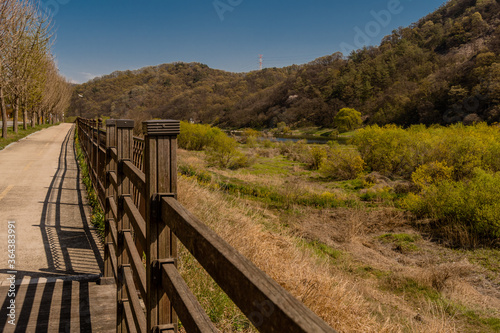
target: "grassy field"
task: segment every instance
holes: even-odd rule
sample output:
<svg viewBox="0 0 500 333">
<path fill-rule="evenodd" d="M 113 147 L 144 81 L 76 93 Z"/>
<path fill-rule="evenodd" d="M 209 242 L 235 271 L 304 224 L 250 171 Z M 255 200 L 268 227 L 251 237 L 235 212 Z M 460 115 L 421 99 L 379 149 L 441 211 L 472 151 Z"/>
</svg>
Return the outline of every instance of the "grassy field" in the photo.
<svg viewBox="0 0 500 333">
<path fill-rule="evenodd" d="M 33 128 L 29 126 L 27 130 L 23 130 L 21 125 L 19 126 L 18 133 L 14 133 L 13 129 L 12 127 L 8 127 L 8 133 L 7 138 L 0 138 L 0 150 L 4 149 L 6 146 L 23 138 L 29 135 L 42 129 L 47 128 L 54 125 L 49 124 L 45 124 L 43 125 L 37 125 Z"/>
<path fill-rule="evenodd" d="M 429 232 L 430 219 L 418 219 L 401 206 L 408 192 L 397 189 L 412 187 L 411 181 L 366 172 L 352 180 L 335 181 L 304 163 L 282 154 L 283 149 L 275 143 L 254 143 L 238 147 L 250 160 L 247 166 L 234 170 L 209 167 L 204 151 L 179 150 L 179 199 L 185 206 L 258 266 L 340 332 L 500 332 L 500 251 L 494 247 L 478 247 L 471 249 L 449 247 Z M 221 331 L 254 331 L 251 325 L 190 256 L 182 250 L 181 271 Z"/>
</svg>

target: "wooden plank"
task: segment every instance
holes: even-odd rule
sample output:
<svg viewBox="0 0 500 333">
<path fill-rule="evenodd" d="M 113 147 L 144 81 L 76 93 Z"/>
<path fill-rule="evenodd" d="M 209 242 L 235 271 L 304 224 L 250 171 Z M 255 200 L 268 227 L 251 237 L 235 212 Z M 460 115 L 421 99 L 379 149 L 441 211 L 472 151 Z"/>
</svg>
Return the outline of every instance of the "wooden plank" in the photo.
<svg viewBox="0 0 500 333">
<path fill-rule="evenodd" d="M 109 258 L 111 263 L 111 267 L 115 280 L 115 282 L 118 278 L 118 273 L 117 268 L 118 268 L 117 264 L 117 260 L 115 246 L 113 243 L 109 243 L 105 245 L 107 246 L 109 253 Z"/>
<path fill-rule="evenodd" d="M 144 266 L 142 262 L 142 258 L 136 248 L 130 231 L 124 231 L 125 247 L 131 259 L 131 265 L 138 278 L 139 292 L 140 290 L 141 295 L 144 300 L 146 299 L 146 271 Z"/>
<path fill-rule="evenodd" d="M 115 162 L 118 161 L 118 155 L 116 147 L 112 147 L 108 149 L 108 151 L 111 157 Z"/>
<path fill-rule="evenodd" d="M 132 272 L 130 266 L 122 266 L 123 278 L 123 284 L 126 286 L 128 299 L 130 301 L 132 313 L 137 330 L 141 332 L 146 332 L 146 318 L 143 309 L 140 304 L 139 299 L 137 295 L 136 290 L 134 287 L 134 282 Z"/>
<path fill-rule="evenodd" d="M 187 332 L 193 332 L 197 333 L 208 332 L 220 332 L 215 327 L 196 298 L 192 293 L 175 266 L 172 262 L 162 264 L 162 285 L 168 296 L 175 310 Z"/>
<path fill-rule="evenodd" d="M 145 184 L 146 181 L 145 174 L 140 170 L 129 160 L 124 160 L 120 162 L 120 166 L 124 174 L 132 183 L 139 191 L 141 195 L 145 196 L 146 187 Z"/>
<path fill-rule="evenodd" d="M 134 126 L 134 120 L 116 120 L 116 139 L 117 159 L 118 165 L 122 159 L 130 159 L 132 156 L 132 145 L 133 141 L 132 136 L 132 130 Z M 127 196 L 131 194 L 131 184 L 120 168 L 118 168 L 116 176 L 118 187 L 117 195 L 119 208 L 117 212 L 116 225 L 119 236 L 124 230 L 130 230 L 130 224 L 129 219 L 123 210 L 122 201 L 123 196 Z M 123 237 L 118 238 L 116 253 L 117 253 L 118 267 L 129 267 L 130 260 L 127 251 L 125 250 Z M 117 300 L 120 305 L 121 300 L 130 299 L 137 294 L 127 296 L 126 289 L 122 284 L 123 280 L 120 279 L 117 283 Z M 122 332 L 125 328 L 124 326 L 125 321 L 123 309 L 120 309 L 117 314 L 117 330 Z M 132 312 L 134 312 L 135 309 L 132 306 Z M 136 304 L 132 303 L 133 306 Z"/>
<path fill-rule="evenodd" d="M 135 234 L 143 249 L 147 248 L 146 247 L 146 241 L 145 237 L 146 233 L 146 223 L 142 216 L 130 197 L 124 197 L 124 207 L 127 214 L 134 229 Z"/>
<path fill-rule="evenodd" d="M 130 333 L 134 333 L 138 332 L 135 325 L 133 317 L 131 308 L 129 302 L 125 300 L 126 301 L 123 301 L 122 305 L 124 309 L 125 314 L 127 331 Z"/>
<path fill-rule="evenodd" d="M 162 198 L 162 217 L 178 238 L 249 319 L 260 332 L 282 332 L 285 327 L 288 332 L 336 332 L 314 313 L 291 295 L 283 288 L 232 247 L 182 206 L 174 198 Z"/>
<path fill-rule="evenodd" d="M 108 148 L 115 147 L 116 134 L 115 127 L 115 120 L 108 119 L 110 120 L 106 120 L 106 131 L 105 146 L 106 150 L 105 159 L 106 164 L 105 167 L 106 195 L 105 217 L 107 221 L 111 218 L 116 218 L 116 216 L 112 216 L 111 208 L 109 206 L 109 202 L 106 197 L 111 197 L 115 195 L 116 191 L 116 186 L 112 186 L 111 180 L 112 174 L 115 174 L 116 170 L 116 165 L 110 155 Z M 108 248 L 105 246 L 104 257 L 105 257 L 104 274 L 105 277 L 111 277 L 112 269 L 111 264 L 109 258 Z M 107 243 L 111 242 L 110 238 L 109 223 L 105 223 L 105 242 Z"/>
<path fill-rule="evenodd" d="M 111 170 L 108 174 L 108 178 L 112 187 L 116 192 L 117 187 L 118 189 L 118 184 L 116 172 L 112 171 Z"/>
<path fill-rule="evenodd" d="M 111 216 L 113 220 L 116 220 L 118 215 L 118 210 L 114 197 L 107 197 L 108 205 L 110 211 L 112 216 Z"/>
<path fill-rule="evenodd" d="M 118 240 L 118 233 L 116 225 L 116 224 L 113 219 L 109 220 L 110 232 L 112 242 L 115 247 L 115 251 L 117 246 Z"/>
</svg>

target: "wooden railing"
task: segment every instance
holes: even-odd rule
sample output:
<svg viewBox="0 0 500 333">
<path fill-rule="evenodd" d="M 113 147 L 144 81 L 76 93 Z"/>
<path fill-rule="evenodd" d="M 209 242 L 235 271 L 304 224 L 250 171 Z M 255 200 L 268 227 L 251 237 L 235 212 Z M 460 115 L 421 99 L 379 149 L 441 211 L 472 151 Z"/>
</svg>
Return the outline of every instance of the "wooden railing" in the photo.
<svg viewBox="0 0 500 333">
<path fill-rule="evenodd" d="M 87 161 L 95 189 L 98 193 L 106 215 L 105 234 L 105 267 L 103 280 L 114 281 L 117 287 L 117 332 L 177 332 L 178 317 L 187 332 L 218 332 L 177 270 L 177 239 L 182 243 L 260 332 L 335 332 L 332 328 L 189 212 L 176 200 L 177 190 L 177 136 L 180 130 L 180 122 L 171 120 L 157 120 L 142 122 L 145 139 L 133 138 L 132 131 L 135 123 L 131 120 L 106 120 L 106 131 L 101 130 L 100 122 L 79 118 L 77 122 L 78 137 Z"/>
</svg>

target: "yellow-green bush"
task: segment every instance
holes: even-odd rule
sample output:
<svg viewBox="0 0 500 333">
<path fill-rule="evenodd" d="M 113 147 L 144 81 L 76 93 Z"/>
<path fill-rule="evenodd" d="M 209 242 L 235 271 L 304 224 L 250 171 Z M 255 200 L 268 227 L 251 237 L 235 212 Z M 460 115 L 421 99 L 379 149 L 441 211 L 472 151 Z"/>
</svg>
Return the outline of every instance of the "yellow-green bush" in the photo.
<svg viewBox="0 0 500 333">
<path fill-rule="evenodd" d="M 214 137 L 210 145 L 206 151 L 206 159 L 209 165 L 214 166 L 221 168 L 237 169 L 238 168 L 244 167 L 249 165 L 249 160 L 247 156 L 237 149 L 237 142 L 233 139 L 222 133 L 224 135 L 218 135 Z"/>
<path fill-rule="evenodd" d="M 433 162 L 425 164 L 418 167 L 416 171 L 412 175 L 412 179 L 415 184 L 421 188 L 425 188 L 425 187 L 433 184 L 437 184 L 443 181 L 451 180 L 453 175 L 453 167 L 449 167 L 443 162 Z"/>
<path fill-rule="evenodd" d="M 419 166 L 430 163 L 441 162 L 453 168 L 453 176 L 455 180 L 467 179 L 471 177 L 475 168 L 493 171 L 500 171 L 500 131 L 498 127 L 488 125 L 483 123 L 467 126 L 458 124 L 447 127 L 435 126 L 428 128 L 422 125 L 416 125 L 406 129 L 393 125 L 389 125 L 382 127 L 375 125 L 358 130 L 354 135 L 353 142 L 358 148 L 362 157 L 369 169 L 379 172 L 387 176 L 399 176 L 409 179 Z"/>
<path fill-rule="evenodd" d="M 217 137 L 228 137 L 223 131 L 216 127 L 213 127 L 209 125 L 197 124 L 192 124 L 188 122 L 181 122 L 180 127 L 180 133 L 178 137 L 178 143 L 179 147 L 184 149 L 191 150 L 195 150 L 199 151 L 211 146 L 213 144 Z"/>
<path fill-rule="evenodd" d="M 500 172 L 492 173 L 479 169 L 475 169 L 471 178 L 465 181 L 461 181 L 447 180 L 424 187 L 420 194 L 410 194 L 404 200 L 402 206 L 414 213 L 417 217 L 426 218 L 430 218 L 442 224 L 463 225 L 473 234 L 480 237 L 491 239 L 500 238 L 500 193 Z"/>
<path fill-rule="evenodd" d="M 337 180 L 348 180 L 357 178 L 364 170 L 365 164 L 358 151 L 355 149 L 344 148 L 339 145 L 331 145 L 326 154 L 327 154 L 320 164 L 319 171 L 323 176 Z"/>
<path fill-rule="evenodd" d="M 326 150 L 322 147 L 318 146 L 315 146 L 311 147 L 309 152 L 310 154 L 310 165 L 311 169 L 316 170 L 318 170 L 323 162 L 327 155 L 327 154 Z"/>
</svg>

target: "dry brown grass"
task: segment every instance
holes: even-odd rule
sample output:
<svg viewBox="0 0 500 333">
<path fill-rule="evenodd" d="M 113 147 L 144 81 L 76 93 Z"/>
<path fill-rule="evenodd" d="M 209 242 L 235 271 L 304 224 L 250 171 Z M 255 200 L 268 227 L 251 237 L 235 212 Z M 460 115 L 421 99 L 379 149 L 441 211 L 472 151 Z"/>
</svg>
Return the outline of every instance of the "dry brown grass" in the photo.
<svg viewBox="0 0 500 333">
<path fill-rule="evenodd" d="M 304 192 L 315 193 L 339 191 L 344 196 L 356 195 L 340 189 L 331 189 L 327 183 L 315 182 L 301 175 L 301 169 L 289 170 L 293 176 L 261 174 L 250 174 L 245 170 L 230 171 L 212 170 L 217 174 L 238 179 L 247 183 L 276 188 L 290 196 L 290 204 L 283 207 L 291 209 L 286 212 L 274 209 L 266 210 L 264 204 L 217 192 L 198 185 L 195 181 L 184 178 L 179 179 L 179 198 L 184 205 L 244 255 L 340 332 L 483 332 L 482 328 L 474 328 L 463 314 L 455 317 L 456 309 L 450 307 L 463 305 L 488 317 L 500 317 L 500 288 L 481 274 L 479 267 L 466 260 L 465 256 L 434 243 L 420 235 L 426 226 L 415 228 L 415 221 L 402 212 L 390 207 L 378 207 L 374 209 L 362 209 L 342 208 L 321 210 L 293 205 L 294 198 Z M 383 241 L 378 238 L 387 233 L 416 235 L 419 240 L 415 244 L 417 250 L 405 249 Z M 336 259 L 318 257 L 318 253 L 304 245 L 304 240 L 323 244 L 343 253 Z M 203 159 L 189 154 L 187 163 L 203 168 Z M 463 243 L 474 241 L 458 230 L 452 230 Z M 231 331 L 230 315 L 228 321 L 218 325 L 222 331 Z"/>
<path fill-rule="evenodd" d="M 283 230 L 274 231 L 266 230 L 262 224 L 264 217 L 273 220 L 278 218 L 268 212 L 257 209 L 252 205 L 243 205 L 235 199 L 229 199 L 220 193 L 213 193 L 188 179 L 182 177 L 179 181 L 179 198 L 184 205 L 239 251 L 248 258 L 338 331 L 343 332 L 454 332 L 454 323 L 435 305 L 422 305 L 422 310 L 417 313 L 402 301 L 399 305 L 402 309 L 395 312 L 393 308 L 398 302 L 387 294 L 379 291 L 373 283 L 355 278 L 344 272 L 318 260 L 310 250 L 298 247 L 296 237 Z M 359 227 L 353 224 L 350 239 L 351 244 L 360 244 L 356 239 L 363 234 L 358 232 Z M 373 297 L 382 307 L 374 310 Z M 380 316 L 386 319 L 380 321 Z"/>
<path fill-rule="evenodd" d="M 357 291 L 357 285 L 341 274 L 333 275 L 328 267 L 317 264 L 311 253 L 305 250 L 300 250 L 296 245 L 296 241 L 291 236 L 264 230 L 260 222 L 263 214 L 250 207 L 244 209 L 233 201 L 228 201 L 219 193 L 210 192 L 188 179 L 183 178 L 179 179 L 179 198 L 184 205 L 239 251 L 299 299 L 336 329 L 345 332 L 390 332 L 398 330 L 385 323 L 379 323 L 369 312 L 369 305 Z"/>
</svg>

